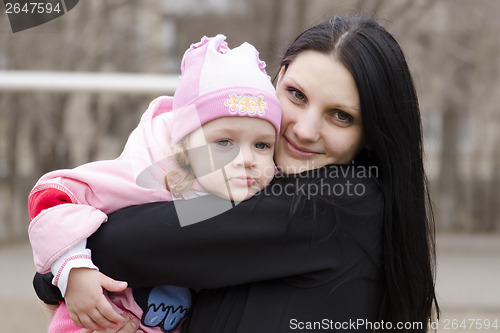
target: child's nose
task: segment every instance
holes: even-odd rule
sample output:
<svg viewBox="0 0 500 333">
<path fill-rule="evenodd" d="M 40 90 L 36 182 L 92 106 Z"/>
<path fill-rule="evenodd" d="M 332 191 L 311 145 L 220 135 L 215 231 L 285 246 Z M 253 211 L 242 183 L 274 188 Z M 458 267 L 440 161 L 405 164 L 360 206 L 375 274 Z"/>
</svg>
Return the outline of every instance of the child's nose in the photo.
<svg viewBox="0 0 500 333">
<path fill-rule="evenodd" d="M 240 147 L 240 152 L 236 158 L 234 159 L 233 164 L 235 167 L 240 166 L 247 168 L 254 166 L 255 162 L 255 161 L 252 150 L 250 149 L 244 149 Z"/>
</svg>

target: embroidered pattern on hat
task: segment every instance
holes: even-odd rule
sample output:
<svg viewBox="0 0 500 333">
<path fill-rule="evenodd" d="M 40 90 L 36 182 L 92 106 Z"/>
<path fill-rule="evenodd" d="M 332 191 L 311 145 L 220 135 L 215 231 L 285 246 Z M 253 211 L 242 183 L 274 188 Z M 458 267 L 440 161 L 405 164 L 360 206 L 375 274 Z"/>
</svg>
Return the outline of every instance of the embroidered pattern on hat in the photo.
<svg viewBox="0 0 500 333">
<path fill-rule="evenodd" d="M 264 115 L 267 108 L 267 104 L 262 96 L 258 96 L 242 95 L 231 94 L 229 98 L 224 101 L 225 106 L 229 107 L 229 112 L 233 114 L 246 115 L 253 116 L 260 115 Z"/>
</svg>

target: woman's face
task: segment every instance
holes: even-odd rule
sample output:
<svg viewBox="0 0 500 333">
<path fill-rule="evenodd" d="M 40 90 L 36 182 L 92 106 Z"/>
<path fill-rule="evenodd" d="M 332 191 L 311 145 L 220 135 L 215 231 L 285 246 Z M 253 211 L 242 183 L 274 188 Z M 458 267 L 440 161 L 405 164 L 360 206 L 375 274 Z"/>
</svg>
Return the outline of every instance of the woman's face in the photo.
<svg viewBox="0 0 500 333">
<path fill-rule="evenodd" d="M 308 50 L 299 54 L 279 79 L 277 89 L 277 94 L 283 110 L 280 134 L 276 143 L 275 154 L 276 164 L 286 173 L 296 173 L 317 168 L 329 164 L 349 164 L 365 145 L 363 135 L 359 96 L 354 79 L 349 71 L 332 57 L 315 51 Z"/>
</svg>

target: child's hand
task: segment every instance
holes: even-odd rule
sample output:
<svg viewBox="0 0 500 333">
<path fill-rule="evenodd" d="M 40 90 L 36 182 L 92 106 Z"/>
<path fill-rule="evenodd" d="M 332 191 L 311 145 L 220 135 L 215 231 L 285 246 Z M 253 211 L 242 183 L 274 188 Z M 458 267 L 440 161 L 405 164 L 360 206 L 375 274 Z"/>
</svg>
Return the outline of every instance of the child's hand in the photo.
<svg viewBox="0 0 500 333">
<path fill-rule="evenodd" d="M 115 329 L 119 328 L 119 324 L 123 322 L 123 318 L 114 310 L 109 302 L 103 294 L 103 289 L 113 292 L 119 292 L 126 289 L 127 283 L 114 280 L 108 277 L 96 270 L 87 268 L 73 268 L 70 272 L 68 281 L 68 285 L 65 296 L 65 301 L 70 314 L 70 317 L 77 326 L 98 331 L 103 331 L 107 328 Z"/>
</svg>

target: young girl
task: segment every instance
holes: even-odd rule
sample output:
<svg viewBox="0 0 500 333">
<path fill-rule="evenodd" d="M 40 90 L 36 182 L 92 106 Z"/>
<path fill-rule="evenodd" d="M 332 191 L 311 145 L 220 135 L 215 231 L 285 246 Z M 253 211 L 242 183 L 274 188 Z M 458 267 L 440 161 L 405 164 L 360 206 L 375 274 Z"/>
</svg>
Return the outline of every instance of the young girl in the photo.
<svg viewBox="0 0 500 333">
<path fill-rule="evenodd" d="M 281 111 L 274 88 L 265 72 L 265 63 L 261 61 L 255 48 L 247 43 L 230 50 L 222 34 L 212 38 L 204 38 L 185 52 L 182 62 L 182 76 L 174 97 L 160 97 L 153 101 L 130 136 L 122 154 L 115 160 L 89 163 L 71 170 L 61 170 L 50 172 L 41 178 L 29 195 L 30 226 L 29 231 L 37 271 L 44 274 L 50 270 L 54 275 L 53 284 L 58 286 L 66 300 L 58 309 L 48 332 L 79 332 L 82 327 L 98 330 L 116 326 L 122 318 L 118 313 L 128 313 L 141 319 L 141 329 L 147 332 L 169 332 L 178 328 L 191 306 L 191 295 L 189 289 L 171 286 L 132 290 L 109 294 L 107 301 L 101 289 L 110 289 L 117 292 L 125 290 L 125 284 L 111 286 L 101 279 L 86 247 L 86 238 L 107 220 L 107 214 L 124 207 L 151 202 L 193 198 L 211 193 L 225 199 L 225 205 L 205 209 L 198 220 L 189 214 L 178 214 L 179 219 L 191 224 L 218 214 L 249 198 L 268 185 L 274 175 L 273 151 L 281 120 Z"/>
</svg>

